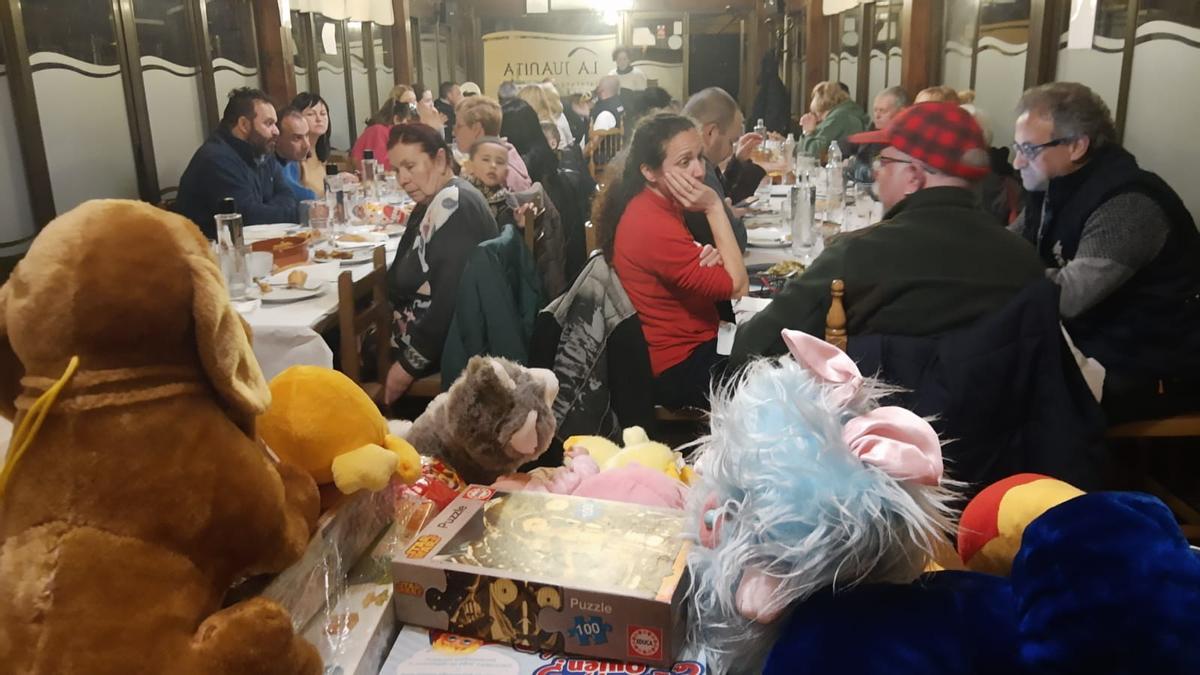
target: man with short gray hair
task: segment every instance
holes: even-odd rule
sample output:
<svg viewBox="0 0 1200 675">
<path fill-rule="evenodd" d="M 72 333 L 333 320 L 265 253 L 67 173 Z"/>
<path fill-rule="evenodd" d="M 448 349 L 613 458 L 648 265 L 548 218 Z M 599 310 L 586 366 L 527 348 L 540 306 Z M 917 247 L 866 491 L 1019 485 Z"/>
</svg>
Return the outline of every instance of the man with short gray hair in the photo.
<svg viewBox="0 0 1200 675">
<path fill-rule="evenodd" d="M 1109 108 L 1099 96 L 1083 84 L 1062 82 L 1043 85 L 1025 92 L 1017 107 L 1013 163 L 1029 193 L 1024 210 L 1010 227 L 1036 246 L 1050 278 L 1061 287 L 1060 309 L 1065 327 L 1080 350 L 1107 369 L 1102 402 L 1111 421 L 1158 417 L 1200 408 L 1200 236 L 1191 215 L 1174 190 L 1155 174 L 1139 167 L 1135 157 L 1119 145 Z"/>
<path fill-rule="evenodd" d="M 885 129 L 896 115 L 910 104 L 908 93 L 900 86 L 888 88 L 877 94 L 873 102 L 872 115 L 872 124 L 868 131 L 872 131 Z M 855 181 L 867 183 L 873 182 L 872 167 L 873 162 L 884 146 L 880 144 L 854 144 L 847 139 L 840 139 L 839 144 L 846 156 L 854 156 L 854 162 L 851 171 Z"/>
<path fill-rule="evenodd" d="M 683 107 L 682 114 L 695 120 L 701 135 L 701 152 L 705 165 L 705 181 L 726 204 L 726 210 L 740 249 L 745 250 L 747 243 L 746 231 L 741 219 L 730 207 L 728 184 L 718 167 L 728 160 L 732 164 L 739 162 L 734 155 L 744 123 L 744 117 L 731 95 L 719 87 L 709 87 L 693 95 Z M 685 212 L 685 221 L 695 240 L 703 244 L 714 244 L 712 234 L 704 214 L 697 212 L 693 218 L 690 212 Z M 755 134 L 749 134 L 754 148 L 764 140 Z M 757 182 L 765 176 L 765 171 L 758 169 Z"/>
</svg>

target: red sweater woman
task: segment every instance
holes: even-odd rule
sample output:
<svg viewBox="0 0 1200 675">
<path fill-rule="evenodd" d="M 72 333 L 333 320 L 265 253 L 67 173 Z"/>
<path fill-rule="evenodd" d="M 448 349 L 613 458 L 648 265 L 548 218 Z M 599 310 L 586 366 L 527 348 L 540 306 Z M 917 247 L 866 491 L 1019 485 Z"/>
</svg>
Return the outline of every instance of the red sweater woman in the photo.
<svg viewBox="0 0 1200 675">
<path fill-rule="evenodd" d="M 653 373 L 656 403 L 671 407 L 704 406 L 712 377 L 725 360 L 716 354 L 716 338 L 719 320 L 714 301 L 742 297 L 748 289 L 748 278 L 742 256 L 723 206 L 715 191 L 703 183 L 704 168 L 700 135 L 691 119 L 670 113 L 659 113 L 641 122 L 635 131 L 625 163 L 600 195 L 594 215 L 603 248 L 638 313 L 648 348 Z M 713 232 L 715 247 L 698 245 L 683 222 L 683 211 L 705 212 Z"/>
</svg>

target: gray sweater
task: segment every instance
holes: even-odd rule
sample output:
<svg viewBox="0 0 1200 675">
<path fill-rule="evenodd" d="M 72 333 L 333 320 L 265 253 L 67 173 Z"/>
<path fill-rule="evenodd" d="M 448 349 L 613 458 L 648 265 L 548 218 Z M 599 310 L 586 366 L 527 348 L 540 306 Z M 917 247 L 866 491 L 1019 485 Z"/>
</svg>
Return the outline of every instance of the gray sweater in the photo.
<svg viewBox="0 0 1200 675">
<path fill-rule="evenodd" d="M 1131 192 L 1114 196 L 1097 208 L 1086 221 L 1076 256 L 1068 262 L 1056 254 L 1060 266 L 1046 270 L 1046 275 L 1061 287 L 1060 312 L 1066 318 L 1076 317 L 1102 301 L 1158 255 L 1166 240 L 1170 227 L 1165 213 L 1151 198 L 1141 193 Z M 1023 231 L 1025 215 L 1024 210 L 1008 228 L 1019 234 Z"/>
</svg>

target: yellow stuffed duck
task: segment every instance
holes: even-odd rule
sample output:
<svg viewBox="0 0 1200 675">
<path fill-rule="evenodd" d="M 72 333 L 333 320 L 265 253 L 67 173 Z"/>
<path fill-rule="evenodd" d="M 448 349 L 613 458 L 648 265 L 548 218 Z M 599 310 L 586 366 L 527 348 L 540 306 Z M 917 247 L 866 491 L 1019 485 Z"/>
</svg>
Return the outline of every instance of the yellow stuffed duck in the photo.
<svg viewBox="0 0 1200 675">
<path fill-rule="evenodd" d="M 338 371 L 314 366 L 292 366 L 279 374 L 270 383 L 272 403 L 258 421 L 258 429 L 265 442 L 282 459 L 307 470 L 320 485 L 333 484 L 343 495 L 365 490 L 375 491 L 385 487 L 394 475 L 411 484 L 420 476 L 420 456 L 409 443 L 388 433 L 386 421 L 368 395 L 348 377 Z"/>
<path fill-rule="evenodd" d="M 642 427 L 630 427 L 623 431 L 624 447 L 620 447 L 608 439 L 600 436 L 571 436 L 564 442 L 566 456 L 564 466 L 551 470 L 537 470 L 530 474 L 516 474 L 503 477 L 492 486 L 498 489 L 540 491 L 679 509 L 686 503 L 688 489 L 694 474 L 681 455 L 662 443 L 651 441 Z"/>
</svg>

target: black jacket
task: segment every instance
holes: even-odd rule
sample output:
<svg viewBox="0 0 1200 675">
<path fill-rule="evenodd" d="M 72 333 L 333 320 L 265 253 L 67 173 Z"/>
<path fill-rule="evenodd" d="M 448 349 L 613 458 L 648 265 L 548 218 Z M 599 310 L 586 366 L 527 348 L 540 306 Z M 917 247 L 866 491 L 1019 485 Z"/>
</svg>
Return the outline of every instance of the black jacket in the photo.
<svg viewBox="0 0 1200 675">
<path fill-rule="evenodd" d="M 573 435 L 601 435 L 620 443 L 622 428 L 641 425 L 652 437 L 654 425 L 653 381 L 648 352 L 637 313 L 614 272 L 601 255 L 592 256 L 570 289 L 539 313 L 535 326 L 529 366 L 553 369 L 561 387 L 552 408 L 557 419 L 556 448 L 538 461 L 541 466 L 561 465 L 561 441 Z"/>
<path fill-rule="evenodd" d="M 1169 234 L 1158 255 L 1109 296 L 1075 318 L 1063 321 L 1079 349 L 1111 370 L 1130 377 L 1157 378 L 1175 377 L 1200 378 L 1200 263 L 1200 236 L 1191 215 L 1177 194 L 1158 175 L 1141 169 L 1132 155 L 1120 147 L 1112 146 L 1099 150 L 1089 162 L 1075 172 L 1052 180 L 1047 191 L 1028 194 L 1023 235 L 1037 246 L 1041 258 L 1048 267 L 1059 267 L 1075 257 L 1088 218 L 1113 196 L 1136 191 L 1153 199 L 1163 210 L 1171 224 Z"/>
<path fill-rule="evenodd" d="M 730 358 L 737 365 L 756 355 L 779 355 L 786 351 L 779 332 L 786 327 L 822 336 L 830 301 L 830 283 L 836 278 L 844 281 L 848 333 L 852 336 L 872 333 L 922 336 L 935 335 L 965 327 L 1008 304 L 1026 285 L 1045 278 L 1044 269 L 1031 246 L 997 224 L 978 204 L 978 197 L 970 190 L 954 187 L 930 187 L 911 194 L 889 210 L 879 224 L 841 235 L 832 241 L 806 271 L 789 281 L 767 308 L 739 326 Z"/>
<path fill-rule="evenodd" d="M 1027 287 L 998 311 L 965 328 L 934 337 L 851 335 L 847 351 L 865 373 L 879 372 L 879 378 L 908 390 L 889 397 L 887 404 L 903 406 L 922 416 L 938 416 L 932 423 L 946 443 L 943 448 L 948 477 L 969 483 L 968 497 L 994 481 L 1022 472 L 1041 473 L 1056 477 L 1087 491 L 1101 488 L 1106 458 L 1103 442 L 1105 423 L 1102 413 L 1078 369 L 1061 334 L 1058 316 L 1058 286 L 1045 278 Z"/>
<path fill-rule="evenodd" d="M 445 137 L 448 142 L 452 141 L 453 129 L 454 129 L 456 120 L 454 106 L 447 101 L 439 98 L 434 100 L 434 106 L 437 111 L 446 116 L 447 120 L 445 126 Z"/>
<path fill-rule="evenodd" d="M 246 225 L 298 222 L 298 202 L 283 177 L 280 166 L 271 153 L 259 157 L 250 144 L 235 137 L 222 128 L 214 132 L 195 153 L 181 177 L 175 211 L 195 222 L 208 239 L 216 239 L 214 215 L 218 213 L 223 198 L 233 197 Z"/>
<path fill-rule="evenodd" d="M 758 78 L 758 90 L 751 113 L 746 120 L 748 126 L 754 125 L 758 119 L 763 119 L 767 130 L 783 134 L 788 133 L 791 123 L 790 115 L 791 105 L 789 92 L 778 74 L 779 68 L 777 56 L 773 50 L 769 50 L 763 57 Z"/>
</svg>

